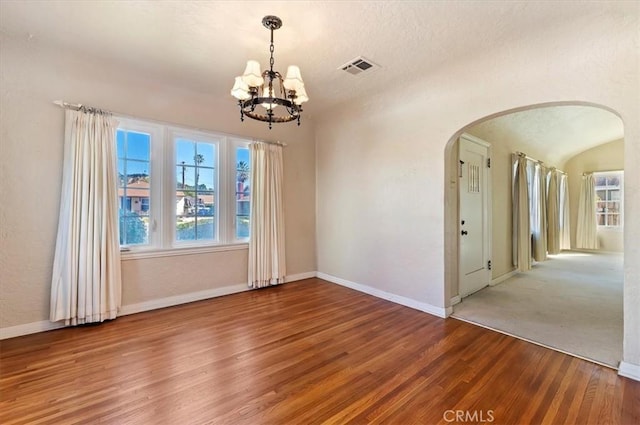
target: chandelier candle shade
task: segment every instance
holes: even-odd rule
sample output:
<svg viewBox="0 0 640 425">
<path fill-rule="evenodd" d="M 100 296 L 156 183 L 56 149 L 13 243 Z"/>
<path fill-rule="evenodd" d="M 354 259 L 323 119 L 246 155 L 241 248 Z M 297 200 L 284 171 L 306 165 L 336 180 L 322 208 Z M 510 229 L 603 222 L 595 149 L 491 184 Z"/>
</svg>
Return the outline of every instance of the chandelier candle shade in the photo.
<svg viewBox="0 0 640 425">
<path fill-rule="evenodd" d="M 274 70 L 274 54 L 273 32 L 282 26 L 282 20 L 275 16 L 265 16 L 262 21 L 263 25 L 270 30 L 270 68 L 262 73 L 259 62 L 252 60 L 248 61 L 243 75 L 235 78 L 235 82 L 230 94 L 237 99 L 241 115 L 241 122 L 247 116 L 256 120 L 268 122 L 270 130 L 273 123 L 282 123 L 297 120 L 299 126 L 302 111 L 301 104 L 309 101 L 299 67 L 292 65 L 288 67 L 286 77 L 283 81 L 282 74 Z"/>
</svg>

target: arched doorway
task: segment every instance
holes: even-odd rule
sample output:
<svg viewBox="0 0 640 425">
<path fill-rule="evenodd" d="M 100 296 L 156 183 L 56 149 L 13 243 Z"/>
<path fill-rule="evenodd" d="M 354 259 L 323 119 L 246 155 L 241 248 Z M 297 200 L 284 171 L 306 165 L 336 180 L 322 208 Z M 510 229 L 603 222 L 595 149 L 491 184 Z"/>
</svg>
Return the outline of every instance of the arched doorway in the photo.
<svg viewBox="0 0 640 425">
<path fill-rule="evenodd" d="M 492 146 L 492 201 L 494 213 L 492 235 L 492 284 L 498 284 L 514 276 L 511 252 L 511 176 L 510 155 L 516 151 L 523 152 L 533 158 L 538 158 L 549 166 L 560 168 L 571 166 L 572 210 L 572 248 L 575 247 L 575 220 L 580 176 L 582 172 L 611 171 L 615 168 L 623 168 L 623 160 L 618 167 L 606 161 L 582 161 L 578 166 L 570 164 L 572 159 L 591 150 L 597 151 L 597 147 L 609 143 L 617 144 L 619 152 L 623 153 L 623 123 L 615 112 L 603 106 L 580 102 L 561 102 L 534 105 L 501 112 L 481 119 L 464 126 L 449 140 L 445 152 L 445 249 L 446 253 L 445 274 L 447 300 L 453 305 L 460 301 L 459 283 L 461 278 L 459 270 L 460 254 L 459 250 L 460 236 L 458 177 L 459 172 L 458 141 L 461 135 L 467 133 L 483 139 Z M 622 274 L 620 274 L 620 319 L 619 334 L 620 346 L 617 361 L 622 360 Z M 597 361 L 602 360 L 555 346 L 530 338 L 534 342 Z M 613 367 L 618 366 L 610 361 L 601 361 Z M 477 323 L 491 327 L 491 323 Z M 532 144 L 530 140 L 537 140 L 538 144 Z M 544 310 L 539 316 L 545 318 Z M 521 336 L 515 332 L 505 332 Z"/>
</svg>

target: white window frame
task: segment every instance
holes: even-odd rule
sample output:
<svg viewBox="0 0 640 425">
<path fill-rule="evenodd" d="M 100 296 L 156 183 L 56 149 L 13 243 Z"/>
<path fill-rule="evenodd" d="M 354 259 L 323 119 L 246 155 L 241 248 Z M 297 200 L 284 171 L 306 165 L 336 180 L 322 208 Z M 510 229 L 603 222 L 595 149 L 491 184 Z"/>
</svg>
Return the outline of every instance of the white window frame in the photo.
<svg viewBox="0 0 640 425">
<path fill-rule="evenodd" d="M 235 212 L 236 147 L 248 148 L 252 140 L 216 132 L 195 129 L 125 117 L 116 117 L 119 129 L 150 134 L 150 200 L 148 245 L 121 245 L 123 259 L 151 258 L 194 253 L 246 249 L 248 244 L 248 238 L 236 238 Z M 215 232 L 216 240 L 176 241 L 176 140 L 179 138 L 214 144 L 216 156 L 214 166 Z"/>
<path fill-rule="evenodd" d="M 236 176 L 237 169 L 236 156 L 236 150 L 239 148 L 244 148 L 249 149 L 250 142 L 245 139 L 233 138 L 229 138 L 229 147 L 230 147 L 227 160 L 229 165 L 227 174 L 230 184 L 228 187 L 233 188 L 228 195 L 226 205 L 227 209 L 227 213 L 231 219 L 231 226 L 229 227 L 230 235 L 230 239 L 235 243 L 248 243 L 249 237 L 243 238 L 238 238 L 236 234 L 236 222 L 237 218 L 236 213 Z M 251 192 L 253 189 L 250 185 Z"/>
<path fill-rule="evenodd" d="M 620 224 L 618 226 L 608 225 L 597 225 L 598 230 L 623 231 L 624 225 L 624 170 L 616 170 L 614 171 L 594 172 L 593 175 L 595 180 L 599 177 L 609 177 L 613 176 L 618 177 L 620 182 L 618 186 L 601 186 L 595 185 L 595 189 L 596 195 L 599 190 L 610 190 L 613 188 L 618 188 L 620 192 L 620 202 L 619 200 L 620 207 L 618 215 Z M 602 214 L 596 208 L 596 216 Z M 605 211 L 605 216 L 608 211 Z"/>
<path fill-rule="evenodd" d="M 226 223 L 223 211 L 224 205 L 220 205 L 226 184 L 220 180 L 221 176 L 220 170 L 225 166 L 224 161 L 225 137 L 217 134 L 174 127 L 170 127 L 168 131 L 167 140 L 168 145 L 167 150 L 165 180 L 166 198 L 171 199 L 170 205 L 166 205 L 165 208 L 173 208 L 173 217 L 167 224 L 166 234 L 170 236 L 172 248 L 189 247 L 197 247 L 220 244 L 227 240 L 224 234 L 224 226 L 220 223 Z M 176 237 L 176 205 L 176 183 L 177 179 L 176 172 L 176 151 L 177 139 L 184 139 L 198 143 L 205 143 L 215 145 L 214 178 L 214 193 L 215 207 L 214 214 L 215 220 L 214 239 L 210 240 L 178 241 Z"/>
<path fill-rule="evenodd" d="M 162 212 L 163 208 L 162 199 L 163 173 L 161 160 L 164 142 L 164 133 L 162 127 L 141 121 L 122 118 L 118 117 L 118 129 L 135 132 L 146 133 L 150 135 L 150 154 L 149 161 L 150 165 L 149 174 L 150 187 L 149 214 L 149 225 L 148 244 L 124 245 L 121 246 L 121 250 L 127 250 L 134 251 L 147 250 L 162 245 L 162 234 L 158 230 L 159 223 L 162 223 Z"/>
</svg>

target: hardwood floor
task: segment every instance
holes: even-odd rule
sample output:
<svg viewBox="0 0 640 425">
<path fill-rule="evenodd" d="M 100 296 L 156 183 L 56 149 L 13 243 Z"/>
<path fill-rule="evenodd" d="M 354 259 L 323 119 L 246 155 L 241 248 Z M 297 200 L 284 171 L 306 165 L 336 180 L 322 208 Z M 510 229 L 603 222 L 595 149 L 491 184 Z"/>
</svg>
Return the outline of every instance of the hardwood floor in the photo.
<svg viewBox="0 0 640 425">
<path fill-rule="evenodd" d="M 112 423 L 117 424 L 361 424 L 378 423 L 401 424 L 466 423 L 527 424 L 640 424 L 640 383 L 618 376 L 615 371 L 454 319 L 445 320 L 316 279 L 309 280 L 123 317 L 101 325 L 63 329 L 1 341 L 0 348 L 0 424 Z"/>
</svg>

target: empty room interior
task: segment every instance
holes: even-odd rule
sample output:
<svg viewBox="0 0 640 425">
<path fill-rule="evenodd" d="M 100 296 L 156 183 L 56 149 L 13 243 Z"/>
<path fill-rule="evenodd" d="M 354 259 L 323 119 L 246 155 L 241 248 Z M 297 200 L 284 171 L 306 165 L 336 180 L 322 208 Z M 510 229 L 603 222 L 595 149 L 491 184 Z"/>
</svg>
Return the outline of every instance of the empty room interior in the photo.
<svg viewBox="0 0 640 425">
<path fill-rule="evenodd" d="M 0 2 L 0 294 L 0 422 L 4 424 L 84 423 L 293 424 L 391 423 L 640 424 L 640 222 L 640 3 L 631 1 L 512 2 L 278 1 L 174 1 L 4 0 Z"/>
</svg>

